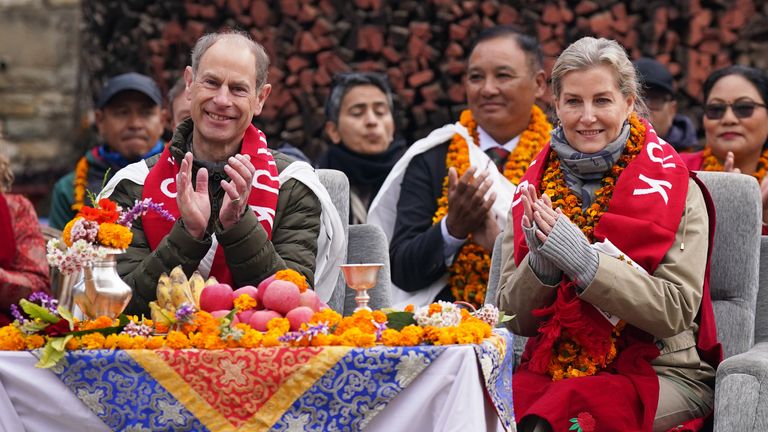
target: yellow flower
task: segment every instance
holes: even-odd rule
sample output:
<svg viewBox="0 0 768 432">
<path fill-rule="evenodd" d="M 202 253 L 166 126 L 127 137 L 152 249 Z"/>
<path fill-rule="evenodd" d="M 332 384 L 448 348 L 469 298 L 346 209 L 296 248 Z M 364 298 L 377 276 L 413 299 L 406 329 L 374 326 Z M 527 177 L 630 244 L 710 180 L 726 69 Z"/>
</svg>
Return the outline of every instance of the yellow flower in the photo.
<svg viewBox="0 0 768 432">
<path fill-rule="evenodd" d="M 84 349 L 104 349 L 105 337 L 100 333 L 92 333 L 81 336 L 81 344 Z"/>
<path fill-rule="evenodd" d="M 131 243 L 133 234 L 129 228 L 115 223 L 100 223 L 97 237 L 97 241 L 104 246 L 120 249 L 126 249 Z"/>
<path fill-rule="evenodd" d="M 73 337 L 67 342 L 66 347 L 67 350 L 76 350 L 80 349 L 81 345 L 80 338 L 76 337 Z"/>
<path fill-rule="evenodd" d="M 62 232 L 62 241 L 69 247 L 71 247 L 73 243 L 71 237 L 71 231 L 73 226 L 77 220 L 82 219 L 82 217 L 76 217 L 69 221 L 65 226 Z"/>
<path fill-rule="evenodd" d="M 163 347 L 165 343 L 165 339 L 161 336 L 152 336 L 147 340 L 145 349 L 155 350 Z"/>
<path fill-rule="evenodd" d="M 261 332 L 254 330 L 246 330 L 243 335 L 240 339 L 240 345 L 244 348 L 254 348 L 259 347 L 261 342 L 263 338 L 263 334 Z"/>
<path fill-rule="evenodd" d="M 235 308 L 239 311 L 243 311 L 252 309 L 257 306 L 257 302 L 254 298 L 247 294 L 242 294 L 234 300 L 234 304 Z"/>
<path fill-rule="evenodd" d="M 281 335 L 287 333 L 290 329 L 290 322 L 285 318 L 272 318 L 267 324 L 268 331 L 278 331 Z"/>
<path fill-rule="evenodd" d="M 329 308 L 326 308 L 314 313 L 310 321 L 310 325 L 316 325 L 320 323 L 325 322 L 331 327 L 338 324 L 341 321 L 342 317 L 339 313 Z"/>
<path fill-rule="evenodd" d="M 187 336 L 180 332 L 172 330 L 168 334 L 166 338 L 166 346 L 172 349 L 184 349 L 190 347 L 190 342 Z"/>
<path fill-rule="evenodd" d="M 0 328 L 0 350 L 13 351 L 20 351 L 26 348 L 25 338 L 19 329 L 13 325 L 8 325 Z"/>
<path fill-rule="evenodd" d="M 309 287 L 305 276 L 298 272 L 292 269 L 284 269 L 286 270 L 281 270 L 275 273 L 275 279 L 280 280 L 289 281 L 295 284 L 299 289 L 301 293 L 305 292 Z"/>
<path fill-rule="evenodd" d="M 96 319 L 88 321 L 84 321 L 81 325 L 80 330 L 87 330 L 100 329 L 115 326 L 114 321 L 110 318 L 105 316 L 101 316 Z"/>
<path fill-rule="evenodd" d="M 26 337 L 26 349 L 29 350 L 36 349 L 41 347 L 46 343 L 45 338 L 39 335 L 31 335 Z"/>
</svg>

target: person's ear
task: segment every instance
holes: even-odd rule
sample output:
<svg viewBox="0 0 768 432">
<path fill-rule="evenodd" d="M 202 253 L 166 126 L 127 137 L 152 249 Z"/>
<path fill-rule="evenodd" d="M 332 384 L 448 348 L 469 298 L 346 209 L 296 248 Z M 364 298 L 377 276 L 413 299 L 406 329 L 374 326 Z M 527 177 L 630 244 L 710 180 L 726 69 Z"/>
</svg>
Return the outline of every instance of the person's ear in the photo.
<svg viewBox="0 0 768 432">
<path fill-rule="evenodd" d="M 187 100 L 191 100 L 191 89 L 193 82 L 193 71 L 191 66 L 187 66 L 184 71 L 185 88 L 184 92 Z"/>
<path fill-rule="evenodd" d="M 105 114 L 102 109 L 97 109 L 94 113 L 94 123 L 100 135 L 102 134 L 103 124 L 105 120 Z"/>
<path fill-rule="evenodd" d="M 543 70 L 539 69 L 536 73 L 534 78 L 536 83 L 536 87 L 535 98 L 540 99 L 544 96 L 547 88 L 546 78 L 546 74 Z"/>
<path fill-rule="evenodd" d="M 328 136 L 332 143 L 337 145 L 341 143 L 341 139 L 337 124 L 331 121 L 327 121 L 325 124 L 325 132 L 327 136 Z"/>
<path fill-rule="evenodd" d="M 676 113 L 677 111 L 677 100 L 673 98 L 669 103 L 670 103 L 670 106 L 673 113 Z"/>
<path fill-rule="evenodd" d="M 272 88 L 271 84 L 264 84 L 257 94 L 256 105 L 254 111 L 254 117 L 260 114 L 262 110 L 264 104 L 271 92 Z"/>
</svg>

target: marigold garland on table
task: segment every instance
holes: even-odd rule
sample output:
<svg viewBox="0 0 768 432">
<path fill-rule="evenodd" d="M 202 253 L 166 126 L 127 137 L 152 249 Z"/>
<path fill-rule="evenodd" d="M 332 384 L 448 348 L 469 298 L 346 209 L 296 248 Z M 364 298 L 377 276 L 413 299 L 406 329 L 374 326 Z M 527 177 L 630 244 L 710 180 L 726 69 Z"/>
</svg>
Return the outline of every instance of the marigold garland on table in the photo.
<svg viewBox="0 0 768 432">
<path fill-rule="evenodd" d="M 550 152 L 548 165 L 540 184 L 540 192 L 549 196 L 553 204 L 553 208 L 560 208 L 565 215 L 581 229 L 590 242 L 594 242 L 594 228 L 607 209 L 619 177 L 625 168 L 642 150 L 645 139 L 645 127 L 636 115 L 632 114 L 629 119 L 630 135 L 621 156 L 601 180 L 601 187 L 596 192 L 596 199 L 585 212 L 581 207 L 581 200 L 568 188 L 556 152 Z M 593 375 L 612 362 L 617 353 L 615 342 L 625 325 L 624 321 L 620 321 L 613 329 L 608 353 L 599 354 L 587 353 L 569 334 L 562 334 L 553 346 L 548 371 L 554 381 L 568 378 Z"/>
<path fill-rule="evenodd" d="M 473 242 L 471 236 L 458 253 L 454 262 L 449 269 L 449 284 L 454 299 L 479 306 L 484 303 L 490 265 L 490 255 L 485 249 Z M 508 157 L 503 170 L 503 174 L 512 184 L 517 184 L 525 173 L 530 163 L 549 139 L 549 133 L 552 127 L 542 110 L 535 105 L 531 108 L 531 116 L 527 129 L 522 132 L 518 144 Z M 446 169 L 455 168 L 459 177 L 470 167 L 468 143 L 461 135 L 455 134 L 449 146 L 446 158 Z M 448 175 L 443 180 L 442 194 L 437 203 L 438 208 L 433 217 L 433 224 L 439 223 L 448 211 Z M 470 110 L 466 110 L 461 113 L 459 123 L 467 129 L 475 144 L 479 145 L 477 125 Z"/>
<path fill-rule="evenodd" d="M 73 203 L 71 206 L 71 210 L 78 212 L 83 206 L 85 201 L 87 182 L 87 177 L 89 166 L 87 158 L 85 156 L 80 159 L 76 165 L 73 183 Z"/>
<path fill-rule="evenodd" d="M 724 167 L 713 153 L 710 147 L 706 147 L 703 151 L 702 155 L 703 159 L 702 168 L 703 171 L 712 171 L 719 172 L 724 170 Z M 768 167 L 768 149 L 765 149 L 760 155 L 755 173 L 750 174 L 760 183 L 765 177 Z"/>
<path fill-rule="evenodd" d="M 29 298 L 37 303 L 22 300 L 23 310 L 33 315 L 26 315 L 14 309 L 15 322 L 0 329 L 0 349 L 17 351 L 48 347 L 56 340 L 63 340 L 55 355 L 51 352 L 42 355 L 39 367 L 52 367 L 64 354 L 64 350 L 127 349 L 185 349 L 189 348 L 204 349 L 248 348 L 284 346 L 336 346 L 369 347 L 379 344 L 387 346 L 414 346 L 422 344 L 444 345 L 451 344 L 479 344 L 492 335 L 492 326 L 468 311 L 446 302 L 420 308 L 414 312 L 390 312 L 397 314 L 410 314 L 412 324 L 399 327 L 389 327 L 389 315 L 381 311 L 361 310 L 346 318 L 328 308 L 318 311 L 296 331 L 290 331 L 291 325 L 287 318 L 274 318 L 267 323 L 267 332 L 260 332 L 243 323 L 233 324 L 229 317 L 216 318 L 206 311 L 195 311 L 184 326 L 175 327 L 165 334 L 152 334 L 157 329 L 153 321 L 133 316 L 122 316 L 118 321 L 105 317 L 84 321 L 74 319 L 45 294 Z M 52 329 L 60 328 L 59 323 L 64 323 L 65 330 L 53 336 Z"/>
</svg>

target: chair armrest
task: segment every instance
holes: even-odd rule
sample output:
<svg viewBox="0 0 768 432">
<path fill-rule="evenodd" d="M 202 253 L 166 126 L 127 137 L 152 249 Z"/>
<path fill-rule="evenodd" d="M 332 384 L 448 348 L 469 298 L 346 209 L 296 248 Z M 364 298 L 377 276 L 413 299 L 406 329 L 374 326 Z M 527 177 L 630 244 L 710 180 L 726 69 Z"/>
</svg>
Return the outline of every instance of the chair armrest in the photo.
<svg viewBox="0 0 768 432">
<path fill-rule="evenodd" d="M 370 296 L 369 307 L 374 310 L 392 306 L 391 302 L 389 246 L 386 236 L 380 226 L 369 224 L 349 225 L 347 255 L 347 263 L 353 264 L 370 263 L 381 263 L 385 265 L 379 272 L 378 284 L 372 289 L 367 291 Z M 354 299 L 356 292 L 345 286 L 344 315 L 351 315 L 356 307 L 356 303 Z"/>
<path fill-rule="evenodd" d="M 715 390 L 715 415 L 714 430 L 719 432 L 740 431 L 763 431 L 768 430 L 768 341 L 756 345 L 747 352 L 733 356 L 723 361 L 719 366 L 717 372 Z"/>
</svg>

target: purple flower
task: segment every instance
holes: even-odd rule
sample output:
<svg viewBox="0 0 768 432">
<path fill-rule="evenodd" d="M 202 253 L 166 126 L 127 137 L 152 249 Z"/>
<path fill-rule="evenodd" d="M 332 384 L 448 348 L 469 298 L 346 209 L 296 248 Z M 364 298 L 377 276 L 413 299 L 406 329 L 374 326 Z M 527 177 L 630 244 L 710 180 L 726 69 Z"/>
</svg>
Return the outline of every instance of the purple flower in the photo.
<svg viewBox="0 0 768 432">
<path fill-rule="evenodd" d="M 130 227 L 134 220 L 139 217 L 142 216 L 151 210 L 157 213 L 165 219 L 172 222 L 175 221 L 175 217 L 163 208 L 163 203 L 154 203 L 150 198 L 146 198 L 141 201 L 136 200 L 134 207 L 128 211 L 123 213 L 118 220 L 118 224 L 128 227 Z"/>
<path fill-rule="evenodd" d="M 152 327 L 148 326 L 144 324 L 138 324 L 132 321 L 124 326 L 122 333 L 135 337 L 136 336 L 143 336 L 147 337 L 152 335 L 153 331 Z"/>
<path fill-rule="evenodd" d="M 176 321 L 181 322 L 185 322 L 189 321 L 192 317 L 196 310 L 193 304 L 188 303 L 184 303 L 176 310 L 175 317 Z"/>
<path fill-rule="evenodd" d="M 383 331 L 387 329 L 387 322 L 381 323 L 379 323 L 375 320 L 371 320 L 376 329 L 376 340 L 377 342 L 381 340 L 381 338 Z"/>
<path fill-rule="evenodd" d="M 18 305 L 14 304 L 10 306 L 12 317 L 13 315 L 14 319 L 18 321 L 20 325 L 23 325 L 27 320 L 22 313 Z"/>
<path fill-rule="evenodd" d="M 300 330 L 292 332 L 287 333 L 284 335 L 279 337 L 278 340 L 282 342 L 298 341 L 306 337 L 310 340 L 319 334 L 327 334 L 329 329 L 328 324 L 324 322 L 320 323 L 310 327 L 305 330 Z"/>
<path fill-rule="evenodd" d="M 53 313 L 57 313 L 58 300 L 57 300 L 44 292 L 36 292 L 31 294 L 27 299 L 31 302 L 36 302 L 47 309 Z"/>
</svg>

